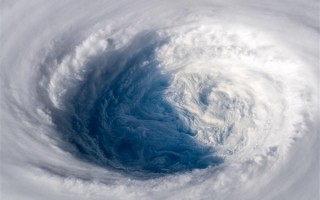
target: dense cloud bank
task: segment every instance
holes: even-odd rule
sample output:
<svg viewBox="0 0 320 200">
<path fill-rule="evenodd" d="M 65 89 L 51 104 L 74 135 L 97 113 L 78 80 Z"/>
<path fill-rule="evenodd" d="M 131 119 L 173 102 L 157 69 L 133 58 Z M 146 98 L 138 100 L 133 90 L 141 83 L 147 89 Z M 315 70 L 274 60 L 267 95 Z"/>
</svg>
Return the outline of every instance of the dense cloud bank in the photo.
<svg viewBox="0 0 320 200">
<path fill-rule="evenodd" d="M 1 35 L 1 100 L 1 199 L 227 199 L 266 200 L 283 199 L 310 200 L 319 198 L 319 59 L 319 4 L 315 1 L 253 1 L 249 0 L 233 1 L 204 0 L 198 1 L 78 1 L 2 0 L 0 5 Z"/>
</svg>

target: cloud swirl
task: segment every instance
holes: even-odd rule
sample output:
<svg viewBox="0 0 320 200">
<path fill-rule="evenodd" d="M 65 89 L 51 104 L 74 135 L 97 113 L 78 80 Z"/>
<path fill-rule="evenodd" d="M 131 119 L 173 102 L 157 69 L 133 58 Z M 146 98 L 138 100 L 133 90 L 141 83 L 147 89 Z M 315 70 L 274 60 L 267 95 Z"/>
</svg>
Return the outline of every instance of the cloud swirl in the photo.
<svg viewBox="0 0 320 200">
<path fill-rule="evenodd" d="M 1 119 L 1 194 L 4 199 L 222 199 L 319 199 L 319 56 L 319 5 L 314 1 L 279 1 L 262 2 L 249 0 L 233 1 L 204 0 L 198 1 L 98 1 L 24 1 L 17 0 L 1 2 Z"/>
</svg>

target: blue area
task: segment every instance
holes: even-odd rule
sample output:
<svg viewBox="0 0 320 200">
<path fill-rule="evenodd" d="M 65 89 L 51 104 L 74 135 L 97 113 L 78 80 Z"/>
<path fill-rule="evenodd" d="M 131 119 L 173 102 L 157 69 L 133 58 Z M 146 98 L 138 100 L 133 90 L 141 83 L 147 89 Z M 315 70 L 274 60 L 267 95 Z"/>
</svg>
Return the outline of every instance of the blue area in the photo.
<svg viewBox="0 0 320 200">
<path fill-rule="evenodd" d="M 87 79 L 75 93 L 68 103 L 68 109 L 63 113 L 58 114 L 55 121 L 65 140 L 74 147 L 74 152 L 78 157 L 106 167 L 124 171 L 127 173 L 134 172 L 164 174 L 205 168 L 211 165 L 219 165 L 223 159 L 214 156 L 214 148 L 203 145 L 193 139 L 194 134 L 180 119 L 177 110 L 165 100 L 165 92 L 170 83 L 170 74 L 165 74 L 159 70 L 159 64 L 154 57 L 155 49 L 166 41 L 160 40 L 153 34 L 143 34 L 134 39 L 131 45 L 121 50 L 113 51 L 104 57 L 98 58 L 88 65 L 98 69 L 87 75 Z M 205 103 L 205 95 L 202 103 Z"/>
</svg>

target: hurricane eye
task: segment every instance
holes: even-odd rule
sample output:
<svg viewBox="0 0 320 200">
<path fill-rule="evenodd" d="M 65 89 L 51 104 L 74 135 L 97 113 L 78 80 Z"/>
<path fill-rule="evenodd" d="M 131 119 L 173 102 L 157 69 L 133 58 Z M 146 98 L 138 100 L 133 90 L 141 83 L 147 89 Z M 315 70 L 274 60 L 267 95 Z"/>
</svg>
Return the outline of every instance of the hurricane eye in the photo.
<svg viewBox="0 0 320 200">
<path fill-rule="evenodd" d="M 82 86 L 72 91 L 72 95 L 64 94 L 67 98 L 63 104 L 70 105 L 55 115 L 53 119 L 61 135 L 77 150 L 76 154 L 78 158 L 92 162 L 103 167 L 120 170 L 130 174 L 145 173 L 152 177 L 176 172 L 187 171 L 218 165 L 223 159 L 215 155 L 213 147 L 195 139 L 196 132 L 189 129 L 189 125 L 182 117 L 180 112 L 169 98 L 169 90 L 174 74 L 166 73 L 162 68 L 162 63 L 157 57 L 157 50 L 165 44 L 165 38 L 156 38 L 157 34 L 152 37 L 148 34 L 135 38 L 122 51 L 105 52 L 96 59 L 112 59 L 112 63 L 106 62 L 103 66 L 99 60 L 87 63 L 85 68 L 95 68 L 78 83 Z M 65 124 L 59 121 L 64 118 Z M 113 57 L 103 56 L 104 53 Z M 94 71 L 100 70 L 99 75 Z M 99 63 L 96 67 L 93 63 Z M 95 74 L 94 78 L 89 74 Z M 138 48 L 133 46 L 139 44 Z M 141 39 L 145 39 L 143 44 Z M 133 49 L 133 53 L 128 49 Z"/>
</svg>

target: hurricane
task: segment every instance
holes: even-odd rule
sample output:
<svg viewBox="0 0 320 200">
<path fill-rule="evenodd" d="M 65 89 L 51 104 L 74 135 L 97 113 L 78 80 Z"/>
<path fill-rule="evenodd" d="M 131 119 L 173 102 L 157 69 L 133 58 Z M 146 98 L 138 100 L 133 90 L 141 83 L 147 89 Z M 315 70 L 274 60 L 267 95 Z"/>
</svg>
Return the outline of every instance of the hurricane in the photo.
<svg viewBox="0 0 320 200">
<path fill-rule="evenodd" d="M 108 0 L 86 1 L 1 0 L 0 5 L 0 18 L 1 110 L 0 119 L 1 125 L 0 150 L 1 182 L 0 199 L 37 199 L 144 200 L 180 199 L 187 200 L 314 200 L 320 198 L 319 125 L 319 2 L 312 0 L 261 1 L 257 0 L 190 0 L 162 1 L 156 0 L 118 1 Z"/>
</svg>

